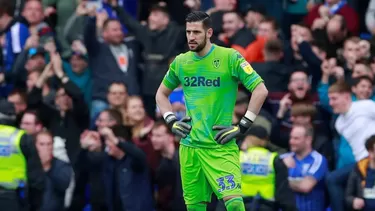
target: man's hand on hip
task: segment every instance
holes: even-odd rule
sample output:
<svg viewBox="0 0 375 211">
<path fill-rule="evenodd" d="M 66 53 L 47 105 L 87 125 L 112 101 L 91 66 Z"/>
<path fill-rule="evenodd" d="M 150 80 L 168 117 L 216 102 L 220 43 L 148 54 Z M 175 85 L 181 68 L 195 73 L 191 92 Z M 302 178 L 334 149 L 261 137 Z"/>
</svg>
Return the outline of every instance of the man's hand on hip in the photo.
<svg viewBox="0 0 375 211">
<path fill-rule="evenodd" d="M 214 139 L 220 144 L 225 144 L 229 142 L 235 138 L 237 138 L 245 135 L 246 131 L 250 128 L 253 122 L 253 121 L 246 117 L 246 114 L 240 121 L 238 125 L 228 126 L 221 126 L 217 125 L 213 126 L 212 130 L 219 130 L 219 132 L 215 135 Z"/>
<path fill-rule="evenodd" d="M 190 132 L 192 127 L 188 124 L 191 120 L 191 117 L 187 116 L 178 121 L 176 116 L 173 114 L 169 114 L 165 119 L 165 120 L 172 132 L 173 133 L 178 136 L 184 138 L 188 137 L 187 136 Z"/>
</svg>

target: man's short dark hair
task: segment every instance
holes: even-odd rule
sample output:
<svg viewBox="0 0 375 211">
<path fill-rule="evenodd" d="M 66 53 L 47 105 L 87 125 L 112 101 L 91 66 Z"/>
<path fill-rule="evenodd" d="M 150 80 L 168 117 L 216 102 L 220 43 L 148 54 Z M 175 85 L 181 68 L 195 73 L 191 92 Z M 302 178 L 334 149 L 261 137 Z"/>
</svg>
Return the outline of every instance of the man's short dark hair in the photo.
<svg viewBox="0 0 375 211">
<path fill-rule="evenodd" d="M 201 22 L 203 23 L 203 27 L 206 29 L 212 28 L 212 21 L 210 16 L 206 13 L 202 11 L 195 11 L 190 13 L 186 16 L 185 22 L 186 21 L 188 23 L 197 22 Z"/>
<path fill-rule="evenodd" d="M 235 14 L 237 17 L 239 19 L 243 21 L 244 21 L 244 19 L 242 15 L 240 15 L 242 14 L 234 10 L 232 10 L 230 11 L 223 12 L 225 13 L 222 15 L 229 14 Z"/>
<path fill-rule="evenodd" d="M 312 47 L 316 47 L 321 51 L 325 52 L 327 51 L 324 43 L 322 42 L 316 41 L 314 40 L 310 42 L 310 44 Z"/>
<path fill-rule="evenodd" d="M 113 22 L 117 22 L 120 23 L 120 21 L 118 19 L 114 18 L 109 18 L 105 20 L 103 24 L 103 29 L 106 29 L 109 23 Z"/>
<path fill-rule="evenodd" d="M 353 78 L 352 83 L 352 87 L 355 86 L 357 86 L 362 80 L 366 80 L 372 85 L 373 85 L 373 81 L 370 77 L 366 76 L 361 76 L 359 77 Z"/>
<path fill-rule="evenodd" d="M 263 23 L 269 23 L 271 24 L 273 29 L 276 31 L 280 30 L 279 29 L 279 25 L 276 20 L 275 18 L 270 17 L 266 17 L 260 22 Z"/>
<path fill-rule="evenodd" d="M 126 141 L 132 142 L 132 127 L 130 126 L 126 126 L 119 124 L 117 124 L 112 127 L 111 128 L 115 136 L 118 137 L 122 138 Z"/>
<path fill-rule="evenodd" d="M 118 81 L 114 81 L 116 82 L 112 82 L 108 87 L 108 92 L 109 92 L 111 87 L 114 85 L 119 85 L 124 87 L 126 91 L 128 90 L 127 86 L 124 82 Z"/>
<path fill-rule="evenodd" d="M 36 110 L 29 109 L 27 110 L 23 113 L 22 117 L 26 114 L 30 114 L 34 116 L 35 118 L 35 124 L 42 124 L 42 121 L 41 123 L 39 112 Z"/>
<path fill-rule="evenodd" d="M 27 101 L 27 96 L 26 92 L 22 91 L 24 90 L 18 89 L 14 89 L 13 92 L 12 90 L 8 96 L 19 95 L 21 99 L 23 102 L 24 103 L 28 102 Z"/>
<path fill-rule="evenodd" d="M 173 135 L 172 131 L 170 129 L 163 119 L 159 119 L 161 120 L 157 120 L 154 124 L 153 129 L 159 128 L 160 127 L 164 127 L 166 128 L 166 132 L 170 135 Z"/>
<path fill-rule="evenodd" d="M 375 140 L 375 135 L 374 135 L 370 137 L 366 140 L 365 145 L 365 147 L 367 151 L 372 151 L 374 150 Z"/>
<path fill-rule="evenodd" d="M 116 122 L 116 125 L 121 125 L 123 122 L 123 118 L 121 112 L 116 109 L 107 109 L 102 112 L 107 112 L 109 116 L 110 120 L 112 120 Z"/>
<path fill-rule="evenodd" d="M 265 48 L 265 52 L 273 54 L 278 53 L 282 53 L 283 51 L 283 45 L 281 41 L 277 39 L 273 40 L 271 40 L 267 41 L 264 48 Z"/>
<path fill-rule="evenodd" d="M 15 3 L 13 1 L 7 0 L 0 0 L 0 16 L 5 15 L 3 14 L 7 14 L 7 15 L 12 17 L 14 15 L 15 7 Z"/>
</svg>

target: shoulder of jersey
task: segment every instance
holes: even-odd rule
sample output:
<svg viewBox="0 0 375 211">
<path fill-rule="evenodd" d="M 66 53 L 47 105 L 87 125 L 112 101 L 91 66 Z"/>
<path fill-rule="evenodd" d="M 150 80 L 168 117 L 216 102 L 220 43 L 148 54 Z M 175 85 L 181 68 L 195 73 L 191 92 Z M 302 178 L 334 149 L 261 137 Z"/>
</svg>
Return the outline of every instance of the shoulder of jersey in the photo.
<svg viewBox="0 0 375 211">
<path fill-rule="evenodd" d="M 179 59 L 188 57 L 192 56 L 192 52 L 190 51 L 188 51 L 184 53 L 180 53 L 180 54 L 176 56 L 176 60 L 178 58 Z"/>
</svg>

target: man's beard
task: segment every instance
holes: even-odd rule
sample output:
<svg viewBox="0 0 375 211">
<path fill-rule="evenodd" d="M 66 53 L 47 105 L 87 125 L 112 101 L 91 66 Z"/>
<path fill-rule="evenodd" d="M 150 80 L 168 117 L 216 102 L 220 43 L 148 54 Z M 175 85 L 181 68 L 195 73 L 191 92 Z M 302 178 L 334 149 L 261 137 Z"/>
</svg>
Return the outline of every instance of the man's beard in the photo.
<svg viewBox="0 0 375 211">
<path fill-rule="evenodd" d="M 189 49 L 194 52 L 199 52 L 203 50 L 206 45 L 207 41 L 206 40 L 206 35 L 202 43 L 197 45 L 198 46 L 194 49 Z"/>
</svg>

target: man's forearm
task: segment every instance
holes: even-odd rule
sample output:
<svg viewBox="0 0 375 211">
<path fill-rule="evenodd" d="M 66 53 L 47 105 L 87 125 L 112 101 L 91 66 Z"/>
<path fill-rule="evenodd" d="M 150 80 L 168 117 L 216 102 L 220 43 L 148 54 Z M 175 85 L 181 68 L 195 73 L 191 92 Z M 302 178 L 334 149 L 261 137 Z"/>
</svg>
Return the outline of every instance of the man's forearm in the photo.
<svg viewBox="0 0 375 211">
<path fill-rule="evenodd" d="M 258 115 L 263 104 L 267 97 L 268 93 L 268 91 L 264 84 L 265 83 L 261 83 L 253 90 L 251 98 L 249 103 L 248 110 L 249 111 L 256 115 Z"/>
<path fill-rule="evenodd" d="M 292 190 L 298 192 L 302 192 L 300 188 L 301 184 L 301 180 L 289 180 L 289 185 Z"/>
<path fill-rule="evenodd" d="M 163 115 L 168 112 L 171 112 L 172 110 L 172 106 L 169 100 L 168 96 L 162 93 L 157 93 L 156 96 L 156 102 L 159 109 L 162 115 Z"/>
</svg>

